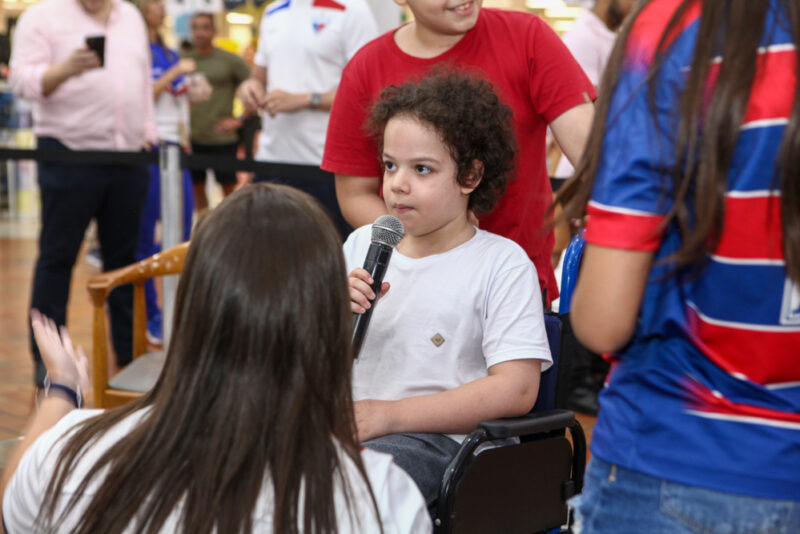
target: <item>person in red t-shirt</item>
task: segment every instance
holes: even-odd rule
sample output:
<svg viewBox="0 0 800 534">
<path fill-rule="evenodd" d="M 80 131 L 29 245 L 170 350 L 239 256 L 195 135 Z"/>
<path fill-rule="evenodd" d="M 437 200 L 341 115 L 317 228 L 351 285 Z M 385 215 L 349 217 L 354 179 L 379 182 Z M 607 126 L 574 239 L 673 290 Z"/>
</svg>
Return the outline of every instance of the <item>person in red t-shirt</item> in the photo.
<svg viewBox="0 0 800 534">
<path fill-rule="evenodd" d="M 336 192 L 343 215 L 356 228 L 370 223 L 387 212 L 379 193 L 381 170 L 377 147 L 363 127 L 371 105 L 385 86 L 423 75 L 437 63 L 451 63 L 474 70 L 490 80 L 503 101 L 514 110 L 514 127 L 520 150 L 515 176 L 495 209 L 479 220 L 482 228 L 509 238 L 520 244 L 534 263 L 548 304 L 558 293 L 550 257 L 553 246 L 552 232 L 540 233 L 546 211 L 553 198 L 545 163 L 545 136 L 548 123 L 569 161 L 577 162 L 585 143 L 594 111 L 595 89 L 559 38 L 539 17 L 525 13 L 481 8 L 481 0 L 462 2 L 458 0 L 395 0 L 402 5 L 408 5 L 416 20 L 367 43 L 353 58 L 344 70 L 331 113 L 322 167 L 336 174 Z"/>
</svg>

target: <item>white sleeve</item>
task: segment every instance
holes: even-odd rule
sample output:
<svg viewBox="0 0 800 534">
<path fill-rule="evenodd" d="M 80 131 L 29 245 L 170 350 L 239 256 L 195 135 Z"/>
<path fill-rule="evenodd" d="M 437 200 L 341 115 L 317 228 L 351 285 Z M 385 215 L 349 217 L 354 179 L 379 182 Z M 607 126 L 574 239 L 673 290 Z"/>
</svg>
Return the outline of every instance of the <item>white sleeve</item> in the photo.
<svg viewBox="0 0 800 534">
<path fill-rule="evenodd" d="M 47 27 L 41 15 L 41 9 L 32 9 L 21 16 L 15 30 L 10 61 L 9 84 L 14 94 L 23 98 L 36 101 L 40 101 L 45 98 L 42 92 L 43 74 L 54 62 L 47 33 Z"/>
<path fill-rule="evenodd" d="M 52 427 L 37 438 L 23 456 L 3 495 L 2 509 L 3 521 L 9 533 L 36 532 L 34 525 L 42 504 L 47 486 L 53 474 L 58 453 L 61 449 L 61 442 L 58 447 L 54 447 L 57 441 L 78 423 L 99 413 L 99 410 L 73 410 L 67 414 Z"/>
<path fill-rule="evenodd" d="M 269 43 L 269 39 L 265 38 L 267 34 L 266 28 L 269 23 L 267 10 L 265 10 L 261 20 L 261 23 L 259 29 L 259 36 L 257 49 L 253 59 L 254 64 L 268 69 L 269 61 L 269 51 L 268 47 Z"/>
<path fill-rule="evenodd" d="M 361 47 L 378 36 L 378 30 L 376 21 L 372 12 L 365 0 L 356 0 L 347 5 L 346 16 L 346 24 L 342 25 L 345 30 L 342 34 L 345 58 L 348 62 Z"/>
<path fill-rule="evenodd" d="M 2 510 L 3 522 L 8 533 L 34 532 L 35 521 L 40 510 L 50 474 L 44 472 L 43 465 L 47 450 L 42 446 L 43 440 L 41 436 L 25 453 L 7 487 L 3 497 Z"/>
<path fill-rule="evenodd" d="M 343 251 L 348 275 L 354 268 L 362 266 L 365 259 L 371 236 L 371 224 L 365 227 L 361 227 L 351 232 L 343 245 Z"/>
<path fill-rule="evenodd" d="M 518 359 L 538 359 L 543 360 L 541 371 L 545 371 L 553 364 L 544 325 L 542 300 L 535 268 L 527 257 L 523 262 L 517 262 L 494 277 L 490 285 L 487 300 L 483 340 L 483 351 L 486 361 L 487 368 L 502 362 Z"/>
<path fill-rule="evenodd" d="M 393 462 L 391 456 L 366 449 L 362 453 L 362 457 L 379 510 L 385 534 L 423 534 L 432 532 L 432 523 L 423 497 L 418 487 L 408 474 Z"/>
<path fill-rule="evenodd" d="M 385 532 L 393 532 L 399 534 L 411 534 L 432 532 L 432 522 L 426 506 L 425 500 L 416 484 L 405 471 L 392 462 L 388 471 L 381 497 L 376 496 L 381 514 Z"/>
</svg>

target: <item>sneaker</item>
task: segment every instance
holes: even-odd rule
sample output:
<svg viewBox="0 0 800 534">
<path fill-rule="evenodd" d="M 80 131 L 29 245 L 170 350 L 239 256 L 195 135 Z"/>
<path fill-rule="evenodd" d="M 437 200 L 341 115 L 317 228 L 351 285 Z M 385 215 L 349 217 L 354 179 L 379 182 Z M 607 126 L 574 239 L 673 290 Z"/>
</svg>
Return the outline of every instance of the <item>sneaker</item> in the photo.
<svg viewBox="0 0 800 534">
<path fill-rule="evenodd" d="M 147 324 L 146 339 L 149 344 L 159 346 L 163 344 L 162 319 L 161 313 L 158 314 L 147 320 Z"/>
<path fill-rule="evenodd" d="M 93 247 L 88 251 L 85 259 L 86 263 L 93 267 L 103 270 L 103 260 L 101 252 L 99 247 Z"/>
</svg>

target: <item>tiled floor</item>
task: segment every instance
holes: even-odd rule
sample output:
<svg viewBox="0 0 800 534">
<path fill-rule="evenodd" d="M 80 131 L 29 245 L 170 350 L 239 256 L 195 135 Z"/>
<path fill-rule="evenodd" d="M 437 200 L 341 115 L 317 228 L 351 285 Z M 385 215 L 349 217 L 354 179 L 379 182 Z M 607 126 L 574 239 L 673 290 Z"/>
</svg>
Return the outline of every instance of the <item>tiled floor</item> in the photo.
<svg viewBox="0 0 800 534">
<path fill-rule="evenodd" d="M 18 436 L 22 432 L 33 405 L 33 368 L 28 344 L 27 313 L 30 297 L 32 272 L 37 253 L 35 220 L 21 222 L 0 221 L 0 440 Z M 85 289 L 87 279 L 98 271 L 83 262 L 83 250 L 74 268 L 70 304 L 68 310 L 68 322 L 73 339 L 87 350 L 91 351 L 91 305 Z"/>
</svg>

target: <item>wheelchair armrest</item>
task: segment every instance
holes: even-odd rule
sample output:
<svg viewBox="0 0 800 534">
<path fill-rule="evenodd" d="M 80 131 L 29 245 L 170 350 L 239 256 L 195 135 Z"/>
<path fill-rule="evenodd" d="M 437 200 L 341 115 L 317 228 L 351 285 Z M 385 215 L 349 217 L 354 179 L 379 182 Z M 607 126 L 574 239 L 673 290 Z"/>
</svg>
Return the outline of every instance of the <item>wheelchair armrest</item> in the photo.
<svg viewBox="0 0 800 534">
<path fill-rule="evenodd" d="M 544 412 L 534 412 L 521 417 L 490 420 L 479 423 L 478 428 L 466 437 L 457 453 L 445 470 L 440 490 L 434 523 L 436 532 L 452 532 L 454 517 L 453 513 L 456 491 L 464 475 L 477 457 L 476 452 L 483 442 L 511 437 L 546 434 L 553 431 L 568 430 L 572 438 L 571 473 L 570 478 L 562 482 L 560 500 L 564 501 L 581 491 L 586 462 L 586 442 L 582 426 L 570 410 L 555 409 Z M 506 447 L 526 447 L 535 442 L 527 442 L 516 444 L 501 444 L 485 452 L 494 454 Z M 566 439 L 562 434 L 552 436 L 542 435 L 543 441 Z"/>
<path fill-rule="evenodd" d="M 505 418 L 490 420 L 479 423 L 478 428 L 485 430 L 489 439 L 500 439 L 521 436 L 538 433 L 548 432 L 553 430 L 569 428 L 574 420 L 574 413 L 568 410 L 560 409 L 555 409 L 544 412 L 536 412 L 513 418 Z"/>
<path fill-rule="evenodd" d="M 544 433 L 561 429 L 568 429 L 572 438 L 574 452 L 573 457 L 573 478 L 575 482 L 574 493 L 581 493 L 586 461 L 586 440 L 581 424 L 575 417 L 572 411 L 561 409 L 555 409 L 550 411 L 530 413 L 516 418 L 505 418 L 486 421 L 479 423 L 477 432 L 483 433 L 483 440 L 498 439 Z"/>
</svg>

